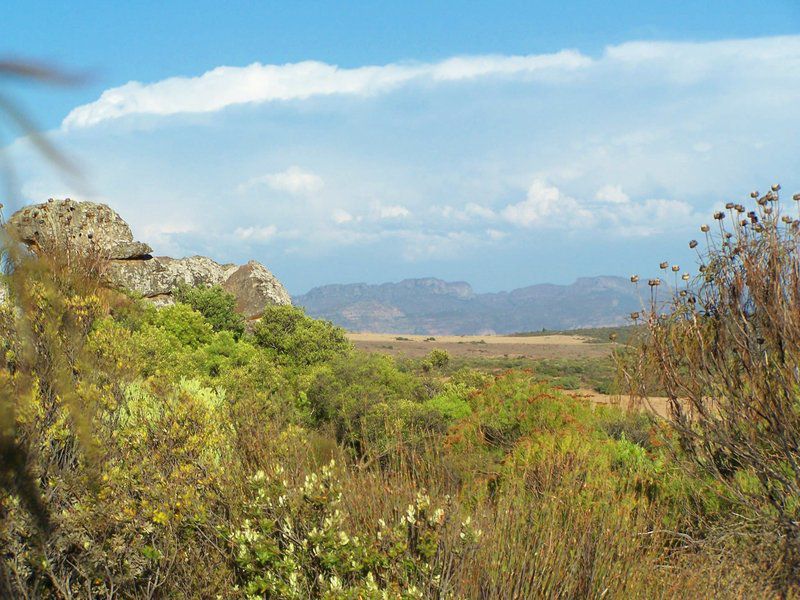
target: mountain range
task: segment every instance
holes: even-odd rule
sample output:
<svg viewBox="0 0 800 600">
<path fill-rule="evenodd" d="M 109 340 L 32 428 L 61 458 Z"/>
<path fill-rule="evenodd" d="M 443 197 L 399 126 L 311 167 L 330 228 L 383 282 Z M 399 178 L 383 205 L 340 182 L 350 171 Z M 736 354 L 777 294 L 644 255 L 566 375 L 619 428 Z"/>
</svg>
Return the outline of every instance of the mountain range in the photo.
<svg viewBox="0 0 800 600">
<path fill-rule="evenodd" d="M 610 276 L 580 278 L 570 285 L 539 284 L 499 293 L 476 293 L 467 282 L 449 282 L 434 278 L 408 279 L 396 283 L 370 284 L 334 284 L 317 287 L 293 299 L 294 304 L 304 307 L 310 316 L 326 319 L 351 331 L 360 332 L 454 335 L 484 334 L 547 330 L 564 330 L 589 327 L 615 326 L 627 323 L 628 315 L 642 306 L 636 287 L 626 278 Z"/>
</svg>

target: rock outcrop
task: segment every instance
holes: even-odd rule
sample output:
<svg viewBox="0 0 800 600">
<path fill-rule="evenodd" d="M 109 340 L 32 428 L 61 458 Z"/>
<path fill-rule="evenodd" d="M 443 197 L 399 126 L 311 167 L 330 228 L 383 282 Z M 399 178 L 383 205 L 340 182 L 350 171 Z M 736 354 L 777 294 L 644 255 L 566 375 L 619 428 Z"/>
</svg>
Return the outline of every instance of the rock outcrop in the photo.
<svg viewBox="0 0 800 600">
<path fill-rule="evenodd" d="M 227 291 L 233 294 L 237 300 L 237 311 L 249 318 L 261 314 L 264 306 L 273 304 L 282 305 L 291 304 L 291 298 L 283 286 L 272 273 L 261 264 L 251 260 L 246 264 L 235 269 L 225 280 L 221 285 Z"/>
<path fill-rule="evenodd" d="M 67 200 L 53 200 L 21 209 L 10 218 L 6 225 L 10 232 L 36 253 L 60 252 L 69 249 L 88 253 L 94 252 L 107 261 L 104 276 L 109 286 L 129 290 L 162 305 L 173 303 L 172 295 L 179 286 L 221 286 L 236 296 L 238 311 L 248 318 L 257 318 L 268 304 L 291 304 L 291 298 L 282 284 L 265 266 L 255 261 L 240 266 L 233 264 L 220 264 L 210 258 L 199 256 L 182 258 L 154 257 L 149 245 L 134 240 L 129 225 L 108 205 Z"/>
<path fill-rule="evenodd" d="M 130 227 L 116 212 L 106 205 L 89 202 L 79 202 L 68 199 L 58 201 L 51 199 L 44 203 L 26 207 L 18 211 L 9 219 L 7 226 L 23 242 L 36 251 L 45 252 L 58 252 L 71 249 L 88 253 L 95 252 L 105 259 L 127 259 L 148 257 L 152 251 L 151 247 L 145 243 L 134 241 Z"/>
</svg>

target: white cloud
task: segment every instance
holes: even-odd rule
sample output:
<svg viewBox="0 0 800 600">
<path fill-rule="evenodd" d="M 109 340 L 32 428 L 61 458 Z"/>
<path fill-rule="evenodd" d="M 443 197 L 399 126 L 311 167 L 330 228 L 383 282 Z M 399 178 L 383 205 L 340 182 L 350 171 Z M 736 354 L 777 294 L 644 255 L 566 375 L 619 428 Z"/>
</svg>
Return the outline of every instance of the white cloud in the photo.
<svg viewBox="0 0 800 600">
<path fill-rule="evenodd" d="M 68 195 L 106 200 L 132 223 L 137 238 L 152 244 L 158 253 L 180 255 L 194 251 L 227 261 L 255 257 L 276 265 L 295 290 L 327 278 L 339 262 L 368 279 L 391 278 L 402 272 L 386 258 L 406 256 L 421 261 L 446 256 L 464 265 L 464 276 L 491 288 L 505 270 L 485 268 L 488 261 L 511 262 L 523 271 L 544 247 L 564 258 L 559 278 L 618 269 L 620 246 L 627 260 L 661 259 L 664 247 L 688 250 L 684 242 L 706 218 L 711 205 L 746 198 L 750 190 L 779 180 L 787 191 L 800 191 L 800 176 L 795 168 L 800 150 L 792 133 L 800 124 L 795 106 L 800 99 L 800 40 L 800 36 L 692 44 L 640 42 L 612 46 L 593 60 L 570 51 L 539 57 L 464 57 L 431 64 L 407 63 L 345 69 L 319 63 L 219 69 L 203 75 L 110 90 L 97 102 L 76 109 L 64 123 L 73 128 L 52 133 L 53 141 L 82 164 L 97 195 Z M 17 143 L 6 153 L 17 167 L 24 194 L 37 202 L 66 190 L 30 152 Z M 116 119 L 125 115 L 167 115 L 219 111 L 201 118 Z M 253 202 L 259 192 L 284 199 L 279 202 Z M 420 272 L 437 272 L 441 263 L 421 264 Z M 139 124 L 170 124 L 142 132 Z M 248 110 L 221 110 L 247 101 Z M 263 249 L 253 242 L 257 238 L 270 240 Z M 295 263 L 299 256 L 315 257 L 312 262 Z"/>
<path fill-rule="evenodd" d="M 409 217 L 412 213 L 407 208 L 401 205 L 379 205 L 377 208 L 377 214 L 379 219 L 396 219 Z"/>
<path fill-rule="evenodd" d="M 605 186 L 598 191 L 594 200 L 579 200 L 564 193 L 557 187 L 536 178 L 529 188 L 526 199 L 518 203 L 509 205 L 502 212 L 502 217 L 510 223 L 526 228 L 557 229 L 569 230 L 592 228 L 628 237 L 638 237 L 650 235 L 678 226 L 685 226 L 697 221 L 698 217 L 690 204 L 679 200 L 659 199 L 648 199 L 638 202 L 632 201 L 622 190 L 620 186 Z"/>
<path fill-rule="evenodd" d="M 619 185 L 614 186 L 610 185 L 606 185 L 599 189 L 595 195 L 595 197 L 598 201 L 611 204 L 624 204 L 629 202 L 630 198 L 622 189 Z"/>
<path fill-rule="evenodd" d="M 448 205 L 430 207 L 431 212 L 445 219 L 462 221 L 462 222 L 486 220 L 492 220 L 497 218 L 496 213 L 491 208 L 473 202 L 469 202 L 461 209 Z"/>
<path fill-rule="evenodd" d="M 338 209 L 333 212 L 332 219 L 337 224 L 344 224 L 353 221 L 353 217 L 350 213 L 342 209 Z"/>
<path fill-rule="evenodd" d="M 485 206 L 480 205 L 476 203 L 468 203 L 466 206 L 464 211 L 467 216 L 474 217 L 487 220 L 494 219 L 496 216 L 493 210 Z"/>
<path fill-rule="evenodd" d="M 295 195 L 311 194 L 320 191 L 324 186 L 324 182 L 322 178 L 312 172 L 303 169 L 297 166 L 292 166 L 284 171 L 253 178 L 238 186 L 237 190 L 241 193 L 248 191 L 261 186 L 266 186 L 274 190 L 289 193 Z"/>
<path fill-rule="evenodd" d="M 277 234 L 277 227 L 274 225 L 267 225 L 269 226 L 238 228 L 234 231 L 234 236 L 240 240 L 262 242 L 272 239 Z"/>
<path fill-rule="evenodd" d="M 498 241 L 507 237 L 509 233 L 494 229 L 491 228 L 486 230 L 486 233 L 489 238 L 494 241 Z"/>
<path fill-rule="evenodd" d="M 571 197 L 563 194 L 557 187 L 549 185 L 540 179 L 535 179 L 529 188 L 526 199 L 518 203 L 506 206 L 502 211 L 502 217 L 510 223 L 524 227 L 565 228 L 569 227 L 584 228 L 594 226 L 596 216 Z"/>
<path fill-rule="evenodd" d="M 568 72 L 591 65 L 591 59 L 573 50 L 566 50 L 553 54 L 518 56 L 497 55 L 456 57 L 437 63 L 395 63 L 379 66 L 344 68 L 322 62 L 310 61 L 280 65 L 254 63 L 245 67 L 220 66 L 197 77 L 175 77 L 149 84 L 133 81 L 121 86 L 104 91 L 98 100 L 75 108 L 67 115 L 62 124 L 65 129 L 92 126 L 104 121 L 134 114 L 169 115 L 181 113 L 203 113 L 217 111 L 236 104 L 297 100 L 336 94 L 369 95 L 383 92 L 417 79 L 427 79 L 435 81 L 456 81 L 496 75 L 546 76 L 550 72 Z"/>
</svg>

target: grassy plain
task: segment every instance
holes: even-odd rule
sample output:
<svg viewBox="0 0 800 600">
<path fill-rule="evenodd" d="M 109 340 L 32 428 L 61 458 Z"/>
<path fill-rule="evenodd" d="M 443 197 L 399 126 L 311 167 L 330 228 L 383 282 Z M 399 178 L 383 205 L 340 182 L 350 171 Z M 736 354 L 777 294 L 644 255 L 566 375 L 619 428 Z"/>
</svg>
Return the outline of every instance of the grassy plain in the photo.
<svg viewBox="0 0 800 600">
<path fill-rule="evenodd" d="M 604 405 L 617 405 L 627 409 L 629 402 L 626 397 L 621 397 L 615 383 L 616 368 L 611 354 L 618 343 L 609 341 L 610 332 L 626 338 L 630 328 L 599 328 L 574 332 L 536 332 L 508 335 L 456 336 L 435 336 L 380 333 L 348 333 L 347 337 L 357 348 L 366 352 L 391 356 L 402 362 L 420 360 L 434 349 L 445 350 L 451 358 L 447 370 L 453 372 L 466 368 L 496 373 L 512 369 L 529 369 L 546 382 L 576 398 Z M 667 398 L 652 395 L 642 407 L 665 417 L 668 412 Z"/>
</svg>

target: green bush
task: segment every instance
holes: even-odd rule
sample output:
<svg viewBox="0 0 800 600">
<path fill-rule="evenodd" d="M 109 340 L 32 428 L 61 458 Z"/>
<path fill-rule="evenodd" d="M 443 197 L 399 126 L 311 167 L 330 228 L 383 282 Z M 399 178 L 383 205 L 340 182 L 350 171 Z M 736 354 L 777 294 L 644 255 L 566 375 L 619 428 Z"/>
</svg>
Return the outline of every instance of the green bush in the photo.
<svg viewBox="0 0 800 600">
<path fill-rule="evenodd" d="M 306 316 L 302 309 L 291 306 L 269 306 L 265 310 L 261 318 L 254 328 L 253 335 L 256 344 L 274 353 L 277 358 L 288 364 L 304 366 L 317 364 L 351 352 L 352 346 L 346 337 L 344 330 L 326 321 L 317 320 Z"/>
<path fill-rule="evenodd" d="M 236 297 L 219 286 L 207 287 L 203 286 L 193 287 L 182 285 L 176 291 L 174 296 L 177 301 L 188 305 L 203 315 L 215 332 L 230 331 L 238 338 L 244 333 L 244 317 L 236 312 Z"/>
<path fill-rule="evenodd" d="M 426 401 L 425 405 L 430 408 L 442 414 L 447 421 L 451 423 L 462 419 L 468 416 L 472 413 L 472 409 L 467 399 L 473 390 L 463 383 L 447 383 L 441 392 L 432 398 Z"/>
<path fill-rule="evenodd" d="M 207 343 L 211 340 L 213 333 L 213 328 L 201 313 L 188 305 L 179 303 L 161 309 L 156 312 L 153 319 L 153 324 L 175 337 L 181 344 L 194 348 Z"/>
<path fill-rule="evenodd" d="M 318 424 L 331 425 L 338 441 L 356 450 L 357 454 L 362 455 L 368 451 L 384 452 L 390 444 L 400 439 L 412 444 L 420 432 L 428 427 L 440 428 L 442 424 L 436 422 L 436 412 L 427 408 L 421 403 L 425 399 L 425 389 L 421 381 L 410 373 L 399 370 L 394 360 L 387 356 L 357 353 L 336 359 L 314 379 L 308 391 L 308 398 L 313 417 Z"/>
</svg>

